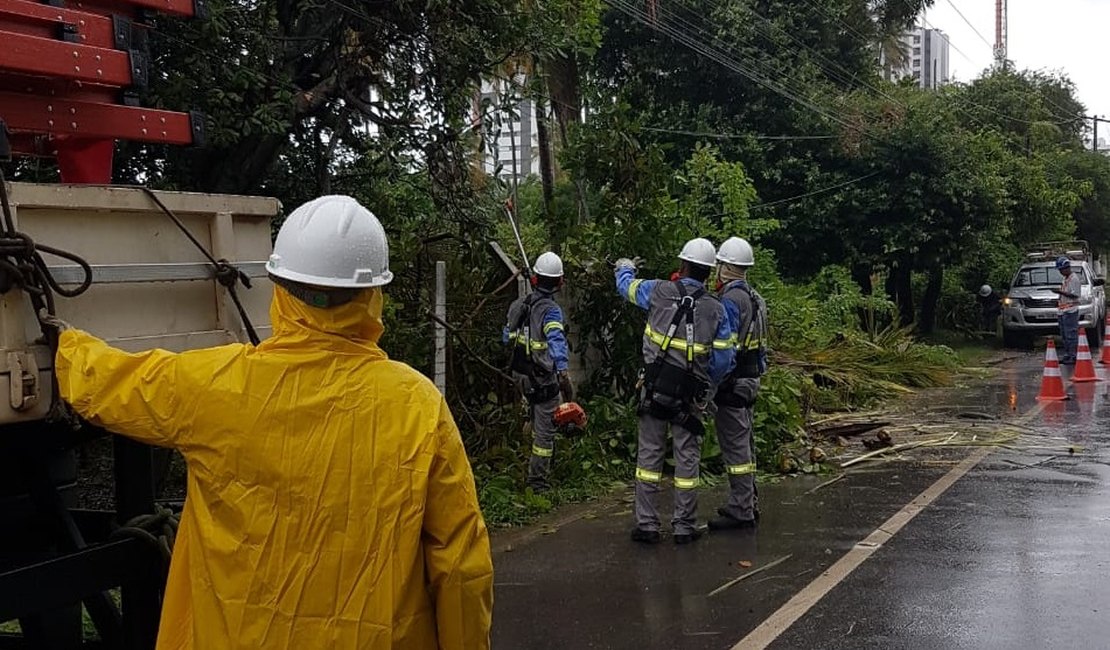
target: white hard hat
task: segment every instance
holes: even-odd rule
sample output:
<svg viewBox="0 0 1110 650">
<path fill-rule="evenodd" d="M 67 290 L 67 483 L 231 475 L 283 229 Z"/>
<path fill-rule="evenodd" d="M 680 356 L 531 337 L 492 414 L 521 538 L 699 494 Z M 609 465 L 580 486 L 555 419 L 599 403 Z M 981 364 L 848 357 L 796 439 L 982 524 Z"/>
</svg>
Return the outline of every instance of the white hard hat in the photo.
<svg viewBox="0 0 1110 650">
<path fill-rule="evenodd" d="M 747 267 L 754 265 L 754 253 L 750 244 L 744 239 L 737 237 L 731 237 L 722 244 L 717 254 L 716 258 L 718 262 Z"/>
<path fill-rule="evenodd" d="M 708 267 L 714 266 L 716 255 L 716 249 L 712 243 L 708 240 L 703 238 L 695 238 L 686 243 L 679 255 L 679 259 L 703 266 Z"/>
<path fill-rule="evenodd" d="M 539 276 L 551 278 L 558 278 L 562 277 L 564 273 L 562 260 L 558 255 L 552 252 L 545 252 L 536 259 L 533 269 L 534 273 Z"/>
<path fill-rule="evenodd" d="M 979 290 L 979 294 L 981 297 L 985 297 L 989 296 L 992 292 L 992 288 L 988 285 L 983 285 Z"/>
<path fill-rule="evenodd" d="M 320 197 L 301 206 L 292 212 L 282 225 L 267 265 L 267 271 L 274 276 L 299 283 L 323 287 L 346 288 L 369 288 L 388 284 L 393 278 L 388 262 L 388 245 L 384 229 L 376 216 L 349 196 L 333 195 Z"/>
</svg>

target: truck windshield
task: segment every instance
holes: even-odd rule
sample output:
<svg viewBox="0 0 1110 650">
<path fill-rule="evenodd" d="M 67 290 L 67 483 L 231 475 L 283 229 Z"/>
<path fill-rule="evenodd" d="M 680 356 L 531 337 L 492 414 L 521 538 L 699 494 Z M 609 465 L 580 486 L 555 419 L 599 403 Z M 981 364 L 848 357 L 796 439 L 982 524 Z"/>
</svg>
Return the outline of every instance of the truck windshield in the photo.
<svg viewBox="0 0 1110 650">
<path fill-rule="evenodd" d="M 1058 286 L 1062 284 L 1063 278 L 1059 271 L 1052 267 L 1043 266 L 1041 267 L 1028 267 L 1020 270 L 1014 282 L 1014 287 L 1044 286 Z M 1086 278 L 1083 267 L 1075 266 L 1072 270 L 1079 278 L 1082 283 L 1086 284 Z"/>
</svg>

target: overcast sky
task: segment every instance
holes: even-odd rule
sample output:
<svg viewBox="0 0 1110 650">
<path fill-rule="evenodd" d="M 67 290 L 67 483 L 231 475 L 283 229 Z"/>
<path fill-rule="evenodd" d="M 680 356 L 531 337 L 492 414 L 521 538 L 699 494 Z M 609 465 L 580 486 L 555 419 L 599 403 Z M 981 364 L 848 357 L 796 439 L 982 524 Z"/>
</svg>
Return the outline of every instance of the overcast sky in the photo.
<svg viewBox="0 0 1110 650">
<path fill-rule="evenodd" d="M 1110 82 L 1108 78 L 1107 55 L 1110 51 L 1110 0 L 1009 0 L 1009 58 L 1018 69 L 1063 70 L 1077 85 L 1080 99 L 1091 113 L 1110 116 Z M 959 81 L 970 81 L 992 64 L 995 35 L 995 0 L 935 0 L 934 7 L 926 12 L 925 19 L 930 26 L 943 30 L 954 47 L 950 52 L 950 74 Z M 987 43 L 962 19 L 956 7 L 985 39 Z"/>
</svg>

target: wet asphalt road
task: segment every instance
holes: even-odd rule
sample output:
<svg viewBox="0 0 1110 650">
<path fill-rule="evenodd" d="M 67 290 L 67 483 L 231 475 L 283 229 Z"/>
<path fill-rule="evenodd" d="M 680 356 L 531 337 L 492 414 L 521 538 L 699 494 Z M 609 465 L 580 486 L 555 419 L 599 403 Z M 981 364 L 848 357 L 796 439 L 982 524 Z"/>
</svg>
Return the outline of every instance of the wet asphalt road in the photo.
<svg viewBox="0 0 1110 650">
<path fill-rule="evenodd" d="M 924 401 L 926 409 L 987 412 L 1025 423 L 1032 428 L 1013 449 L 996 449 L 820 599 L 770 644 L 775 648 L 1110 648 L 1110 454 L 1106 453 L 1110 415 L 1110 382 L 1067 386 L 1073 399 L 1034 411 L 1042 357 L 1029 355 L 1008 361 L 989 382 Z M 542 527 L 494 535 L 496 579 L 494 642 L 495 649 L 663 648 L 730 649 L 888 519 L 972 452 L 967 448 L 910 452 L 911 461 L 867 464 L 833 484 L 811 491 L 831 477 L 813 477 L 760 485 L 763 519 L 757 533 L 712 534 L 692 546 L 639 547 L 628 540 L 631 517 L 628 504 L 618 497 L 602 504 L 563 511 Z M 701 514 L 710 514 L 723 498 L 720 488 L 702 491 Z M 785 558 L 772 568 L 710 595 L 738 576 Z"/>
</svg>

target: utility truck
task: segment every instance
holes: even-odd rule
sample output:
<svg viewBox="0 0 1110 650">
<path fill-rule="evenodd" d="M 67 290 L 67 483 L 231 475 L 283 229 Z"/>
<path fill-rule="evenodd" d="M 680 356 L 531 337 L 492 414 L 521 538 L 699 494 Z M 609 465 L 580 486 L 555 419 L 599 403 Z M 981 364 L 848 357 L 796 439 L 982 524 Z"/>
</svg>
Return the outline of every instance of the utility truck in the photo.
<svg viewBox="0 0 1110 650">
<path fill-rule="evenodd" d="M 174 145 L 196 145 L 203 139 L 203 115 L 140 108 L 135 97 L 150 74 L 145 34 L 151 10 L 187 18 L 204 14 L 197 0 L 0 0 L 0 171 L 12 157 L 37 156 L 57 160 L 63 185 L 8 183 L 0 178 L 0 457 L 0 646 L 58 650 L 88 647 L 148 650 L 154 645 L 177 504 L 155 502 L 155 451 L 75 420 L 58 400 L 53 373 L 55 335 L 36 316 L 43 309 L 130 352 L 158 348 L 177 351 L 264 338 L 268 333 L 268 307 L 272 293 L 263 268 L 271 250 L 271 222 L 281 209 L 276 199 L 152 191 L 139 187 L 110 187 L 114 141 L 131 140 Z M 114 507 L 100 509 L 78 508 L 76 452 L 92 441 L 110 439 L 114 457 L 109 479 L 114 485 Z"/>
</svg>

